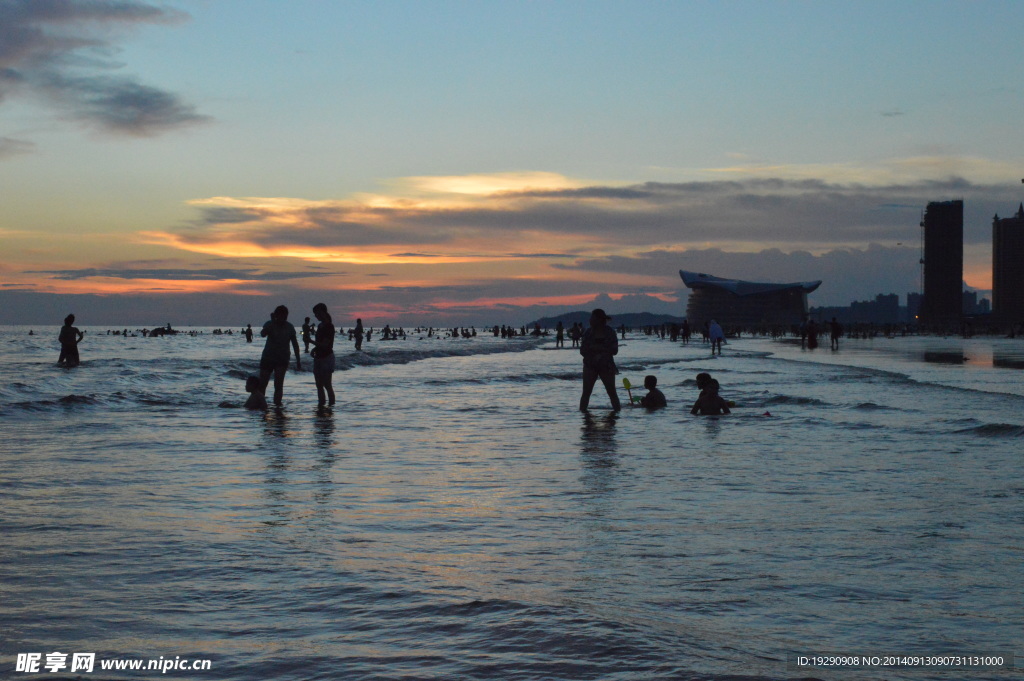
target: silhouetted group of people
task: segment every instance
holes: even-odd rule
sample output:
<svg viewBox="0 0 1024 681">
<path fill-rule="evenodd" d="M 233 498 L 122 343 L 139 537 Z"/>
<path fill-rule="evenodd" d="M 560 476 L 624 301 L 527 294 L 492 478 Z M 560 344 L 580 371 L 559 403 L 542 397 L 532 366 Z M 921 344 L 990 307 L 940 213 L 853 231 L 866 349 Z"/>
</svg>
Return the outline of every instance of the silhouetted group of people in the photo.
<svg viewBox="0 0 1024 681">
<path fill-rule="evenodd" d="M 244 406 L 251 409 L 267 409 L 266 391 L 273 377 L 273 404 L 281 406 L 283 398 L 284 379 L 294 350 L 296 370 L 302 371 L 302 362 L 296 327 L 288 321 L 289 311 L 285 305 L 278 305 L 260 331 L 260 336 L 266 339 L 259 365 L 259 374 L 247 377 L 246 390 L 251 394 Z M 618 352 L 618 338 L 615 330 L 607 324 L 611 319 L 603 309 L 594 309 L 591 314 L 588 329 L 578 331 L 575 324 L 569 335 L 575 342 L 578 335 L 580 353 L 583 359 L 583 388 L 579 406 L 581 411 L 587 411 L 594 385 L 601 380 L 615 411 L 622 409 L 614 380 L 618 372 L 614 358 Z M 336 400 L 332 379 L 336 364 L 334 349 L 336 330 L 326 304 L 318 303 L 311 310 L 319 323 L 314 326 L 307 317 L 302 327 L 302 337 L 306 352 L 311 355 L 319 406 L 334 405 Z M 727 403 L 718 396 L 718 383 L 707 374 L 698 374 L 697 381 L 702 393 L 693 407 L 692 414 L 729 414 Z M 77 345 L 84 339 L 85 333 L 74 326 L 75 316 L 69 313 L 59 334 L 61 349 L 58 366 L 73 367 L 81 363 Z M 664 394 L 658 389 L 656 376 L 647 376 L 644 381 L 649 394 L 639 400 L 639 405 L 651 408 L 664 407 L 667 403 Z M 354 330 L 356 349 L 360 349 L 364 333 L 360 319 Z M 715 341 L 724 338 L 719 325 L 711 322 L 713 353 Z M 556 332 L 556 348 L 564 345 L 564 328 L 560 322 Z M 242 332 L 250 343 L 254 334 L 249 324 Z"/>
<path fill-rule="evenodd" d="M 615 377 L 618 372 L 614 359 L 618 352 L 618 340 L 616 331 L 607 324 L 611 319 L 603 309 L 594 309 L 591 314 L 588 329 L 582 333 L 579 351 L 583 358 L 582 376 L 583 380 L 582 393 L 579 407 L 581 411 L 587 411 L 592 393 L 598 379 L 600 379 L 609 397 L 613 411 L 621 411 L 621 404 L 616 388 Z M 719 395 L 719 383 L 707 373 L 699 373 L 696 378 L 697 385 L 701 392 L 691 410 L 694 415 L 714 415 L 731 414 L 729 403 Z M 657 377 L 648 374 L 644 381 L 644 387 L 649 391 L 645 397 L 631 398 L 631 402 L 650 409 L 657 409 L 667 406 L 667 400 L 663 392 L 657 388 Z M 717 340 L 719 355 L 724 334 L 718 324 L 713 321 L 709 325 L 713 351 Z"/>
<path fill-rule="evenodd" d="M 285 305 L 279 305 L 273 312 L 270 319 L 263 325 L 260 335 L 266 339 L 259 366 L 260 372 L 258 376 L 250 376 L 245 387 L 251 394 L 245 406 L 251 409 L 263 409 L 267 407 L 265 394 L 272 376 L 274 381 L 273 403 L 278 406 L 282 404 L 284 380 L 291 359 L 290 354 L 294 349 L 296 370 L 302 371 L 301 357 L 296 329 L 288 320 L 289 310 Z M 307 317 L 303 328 L 303 339 L 307 352 L 313 357 L 313 373 L 317 391 L 319 406 L 334 405 L 336 400 L 332 382 L 335 365 L 334 344 L 336 332 L 326 304 L 319 303 L 313 307 L 313 313 L 319 323 L 312 331 Z"/>
</svg>

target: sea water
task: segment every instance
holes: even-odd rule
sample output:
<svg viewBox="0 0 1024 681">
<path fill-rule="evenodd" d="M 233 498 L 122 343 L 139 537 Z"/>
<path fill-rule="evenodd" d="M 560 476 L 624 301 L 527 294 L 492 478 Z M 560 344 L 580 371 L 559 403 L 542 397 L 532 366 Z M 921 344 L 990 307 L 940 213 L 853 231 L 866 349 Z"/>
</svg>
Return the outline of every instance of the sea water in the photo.
<svg viewBox="0 0 1024 681">
<path fill-rule="evenodd" d="M 578 412 L 581 357 L 548 338 L 419 338 L 365 344 L 361 354 L 339 339 L 336 407 L 318 411 L 309 360 L 286 377 L 284 407 L 263 413 L 244 410 L 244 376 L 257 370 L 261 346 L 235 334 L 150 338 L 113 336 L 89 327 L 77 369 L 57 369 L 57 328 L 1 327 L 0 343 L 0 677 L 45 678 L 16 672 L 18 655 L 67 653 L 68 666 L 53 668 L 55 678 L 326 679 L 433 679 L 1014 678 L 1014 671 L 891 668 L 850 671 L 794 667 L 797 655 L 1013 655 L 1024 629 L 1024 477 L 1024 340 L 916 338 L 845 340 L 838 352 L 761 339 L 732 340 L 718 359 L 705 346 L 627 334 L 617 358 L 622 376 L 638 386 L 655 374 L 670 406 L 654 412 L 627 406 L 616 415 L 599 383 L 587 414 Z M 735 409 L 721 419 L 689 415 L 698 371 L 710 371 Z M 100 660 L 209 660 L 209 670 L 101 671 Z M 95 671 L 69 673 L 73 653 L 95 653 Z"/>
</svg>

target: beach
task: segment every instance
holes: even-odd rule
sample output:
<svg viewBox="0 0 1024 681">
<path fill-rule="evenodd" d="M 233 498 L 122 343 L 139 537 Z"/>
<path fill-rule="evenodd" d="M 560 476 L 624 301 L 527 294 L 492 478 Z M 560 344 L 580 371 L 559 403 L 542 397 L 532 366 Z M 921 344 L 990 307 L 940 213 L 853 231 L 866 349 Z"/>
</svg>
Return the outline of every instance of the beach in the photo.
<svg viewBox="0 0 1024 681">
<path fill-rule="evenodd" d="M 797 655 L 1012 655 L 1024 623 L 1021 595 L 1024 500 L 1021 453 L 1024 440 L 1024 339 L 915 337 L 843 341 L 838 352 L 757 338 L 731 340 L 718 359 L 700 342 L 685 345 L 630 332 L 615 361 L 634 387 L 653 373 L 669 402 L 665 410 L 611 409 L 599 383 L 587 414 L 578 412 L 581 358 L 575 349 L 555 350 L 553 338 L 419 339 L 367 343 L 358 355 L 338 337 L 337 407 L 318 411 L 311 369 L 287 374 L 282 410 L 245 411 L 244 378 L 257 370 L 261 345 L 233 335 L 121 337 L 87 326 L 80 367 L 57 369 L 56 328 L 0 327 L 0 351 L 9 376 L 0 390 L 0 519 L 5 545 L 0 570 L 0 664 L 11 677 L 18 653 L 96 653 L 97 669 L 82 678 L 297 679 L 787 679 L 791 678 L 1010 679 L 1015 672 L 997 669 L 890 668 L 855 671 L 795 667 Z M 698 372 L 710 372 L 736 407 L 724 418 L 690 416 Z M 100 671 L 99 659 L 209 660 L 209 670 Z"/>
</svg>

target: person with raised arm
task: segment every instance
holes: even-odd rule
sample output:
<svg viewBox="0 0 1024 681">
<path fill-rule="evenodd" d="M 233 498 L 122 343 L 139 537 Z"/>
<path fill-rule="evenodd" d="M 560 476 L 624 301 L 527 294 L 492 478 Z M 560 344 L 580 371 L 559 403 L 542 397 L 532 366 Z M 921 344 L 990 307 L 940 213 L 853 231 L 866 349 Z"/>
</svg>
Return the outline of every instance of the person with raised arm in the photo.
<svg viewBox="0 0 1024 681">
<path fill-rule="evenodd" d="M 57 365 L 72 369 L 80 364 L 80 357 L 77 345 L 83 340 L 85 332 L 80 330 L 73 326 L 76 317 L 70 313 L 64 320 L 64 326 L 61 328 L 58 339 L 61 345 L 61 350 Z"/>
</svg>

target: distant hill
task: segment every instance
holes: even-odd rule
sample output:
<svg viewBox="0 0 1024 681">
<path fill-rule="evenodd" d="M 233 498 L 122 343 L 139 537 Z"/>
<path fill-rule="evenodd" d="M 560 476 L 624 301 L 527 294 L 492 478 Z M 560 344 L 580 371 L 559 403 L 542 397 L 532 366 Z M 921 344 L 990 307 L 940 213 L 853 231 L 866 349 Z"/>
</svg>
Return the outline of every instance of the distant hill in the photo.
<svg viewBox="0 0 1024 681">
<path fill-rule="evenodd" d="M 668 315 L 643 312 L 641 313 L 625 313 L 612 316 L 611 325 L 615 327 L 623 325 L 630 328 L 676 323 L 680 325 L 685 318 Z M 544 317 L 529 323 L 529 328 L 538 325 L 542 328 L 553 329 L 560 320 L 566 328 L 571 327 L 575 322 L 580 322 L 586 327 L 590 317 L 590 310 L 586 311 L 576 311 L 552 317 Z"/>
</svg>

